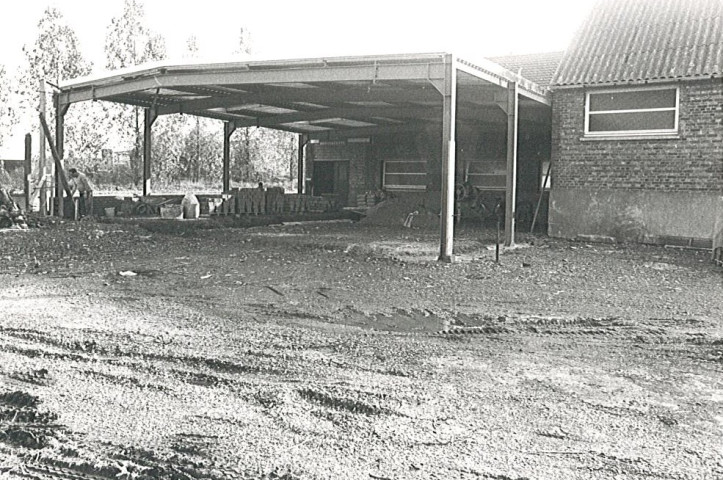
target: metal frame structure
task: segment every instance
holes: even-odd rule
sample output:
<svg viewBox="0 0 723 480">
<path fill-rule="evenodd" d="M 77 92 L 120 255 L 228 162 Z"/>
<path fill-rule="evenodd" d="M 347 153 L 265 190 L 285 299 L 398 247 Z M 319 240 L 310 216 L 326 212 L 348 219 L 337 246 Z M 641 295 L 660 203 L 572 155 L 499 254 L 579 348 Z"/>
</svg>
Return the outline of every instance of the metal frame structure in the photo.
<svg viewBox="0 0 723 480">
<path fill-rule="evenodd" d="M 508 151 L 507 218 L 514 218 L 514 200 L 517 128 L 522 114 L 525 121 L 543 122 L 549 112 L 550 98 L 547 90 L 490 61 L 468 62 L 448 53 L 344 57 L 203 64 L 158 64 L 117 71 L 104 76 L 84 78 L 63 83 L 55 94 L 57 151 L 62 155 L 64 117 L 70 105 L 80 102 L 102 100 L 144 108 L 143 195 L 151 192 L 151 128 L 158 115 L 186 114 L 218 119 L 224 122 L 223 189 L 229 189 L 230 137 L 237 128 L 256 126 L 295 132 L 300 135 L 299 152 L 303 156 L 304 145 L 310 139 L 328 139 L 370 136 L 374 134 L 418 130 L 423 125 L 440 124 L 442 136 L 442 203 L 440 261 L 452 261 L 455 174 L 455 124 L 462 121 L 482 126 L 488 123 L 503 124 L 506 117 L 509 132 Z M 514 221 L 506 223 L 506 244 L 514 243 Z M 298 186 L 303 187 L 301 175 Z"/>
</svg>

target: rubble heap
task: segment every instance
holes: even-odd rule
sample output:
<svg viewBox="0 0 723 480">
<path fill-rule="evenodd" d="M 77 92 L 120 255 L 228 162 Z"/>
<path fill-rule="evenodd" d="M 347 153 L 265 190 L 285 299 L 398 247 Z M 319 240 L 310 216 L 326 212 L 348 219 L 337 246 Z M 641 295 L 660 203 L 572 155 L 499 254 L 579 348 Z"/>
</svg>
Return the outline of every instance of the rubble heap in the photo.
<svg viewBox="0 0 723 480">
<path fill-rule="evenodd" d="M 0 187 L 0 228 L 16 228 L 27 229 L 28 227 L 23 212 L 14 200 L 7 189 Z"/>
</svg>

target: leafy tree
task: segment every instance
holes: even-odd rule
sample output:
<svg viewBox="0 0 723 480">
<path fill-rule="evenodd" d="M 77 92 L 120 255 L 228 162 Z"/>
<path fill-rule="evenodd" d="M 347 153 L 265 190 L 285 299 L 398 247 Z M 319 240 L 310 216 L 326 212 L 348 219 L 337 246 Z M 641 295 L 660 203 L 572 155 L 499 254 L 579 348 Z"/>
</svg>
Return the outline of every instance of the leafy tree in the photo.
<svg viewBox="0 0 723 480">
<path fill-rule="evenodd" d="M 23 47 L 26 63 L 18 84 L 18 90 L 21 100 L 21 110 L 30 125 L 35 124 L 36 115 L 40 92 L 40 81 L 47 81 L 46 97 L 48 125 L 54 125 L 54 108 L 51 100 L 52 86 L 58 82 L 83 76 L 91 72 L 92 65 L 83 58 L 75 31 L 65 21 L 61 12 L 57 8 L 48 7 L 44 12 L 38 24 L 38 36 L 32 45 Z M 65 142 L 65 157 L 76 166 L 86 169 L 99 157 L 102 147 L 106 144 L 109 127 L 109 112 L 107 106 L 100 104 L 82 105 L 82 114 L 73 114 L 72 108 L 66 119 Z"/>
<path fill-rule="evenodd" d="M 106 66 L 109 70 L 130 67 L 151 61 L 165 59 L 165 41 L 161 36 L 153 34 L 145 24 L 145 15 L 143 3 L 137 0 L 125 0 L 122 13 L 119 17 L 113 17 L 107 31 L 105 42 Z"/>
<path fill-rule="evenodd" d="M 252 43 L 250 31 L 246 28 L 240 27 L 237 47 L 232 54 L 238 54 L 247 55 L 252 53 Z"/>
<path fill-rule="evenodd" d="M 16 113 L 11 105 L 11 90 L 4 66 L 0 65 L 0 146 L 2 146 L 5 138 L 9 133 L 10 130 L 17 121 Z"/>
<path fill-rule="evenodd" d="M 92 65 L 83 58 L 77 37 L 73 29 L 65 23 L 62 13 L 54 7 L 48 7 L 44 12 L 38 24 L 38 35 L 33 45 L 22 47 L 26 60 L 25 67 L 20 78 L 18 92 L 22 98 L 22 105 L 24 111 L 35 111 L 38 103 L 38 86 L 41 79 L 55 84 L 60 81 L 88 75 L 91 71 Z"/>
<path fill-rule="evenodd" d="M 289 185 L 290 171 L 297 161 L 297 138 L 295 134 L 271 129 L 250 127 L 238 130 L 232 138 L 232 151 L 231 178 L 235 183 L 251 184 L 261 181 L 270 185 Z"/>
<path fill-rule="evenodd" d="M 142 1 L 135 0 L 125 0 L 122 13 L 119 17 L 113 17 L 107 31 L 105 43 L 106 67 L 110 70 L 130 67 L 148 62 L 161 60 L 166 58 L 166 49 L 164 37 L 151 32 L 145 23 L 145 15 Z M 131 163 L 134 184 L 138 185 L 142 177 L 142 162 L 141 158 L 142 144 L 142 123 L 140 107 L 118 106 L 115 110 L 123 137 L 125 141 L 134 145 Z"/>
<path fill-rule="evenodd" d="M 195 35 L 191 35 L 187 38 L 186 45 L 186 52 L 184 56 L 186 58 L 191 58 L 193 59 L 198 58 L 199 53 L 199 49 L 197 37 Z"/>
</svg>

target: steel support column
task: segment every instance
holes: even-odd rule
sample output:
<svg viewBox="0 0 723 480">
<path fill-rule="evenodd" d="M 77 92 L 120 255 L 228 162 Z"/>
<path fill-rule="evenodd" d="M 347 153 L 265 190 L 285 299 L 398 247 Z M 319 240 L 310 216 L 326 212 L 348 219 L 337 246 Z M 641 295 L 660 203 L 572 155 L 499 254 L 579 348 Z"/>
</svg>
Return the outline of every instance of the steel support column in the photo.
<svg viewBox="0 0 723 480">
<path fill-rule="evenodd" d="M 515 82 L 511 82 L 508 86 L 507 111 L 507 165 L 506 186 L 505 209 L 505 236 L 504 245 L 507 247 L 514 245 L 515 241 L 516 190 L 517 188 L 517 154 L 518 132 L 518 119 L 519 99 L 518 84 Z"/>
<path fill-rule="evenodd" d="M 298 145 L 297 168 L 297 194 L 303 194 L 304 180 L 305 182 L 304 156 L 305 146 L 307 141 L 307 137 L 303 134 L 299 134 L 298 139 Z"/>
<path fill-rule="evenodd" d="M 27 212 L 31 212 L 31 193 L 32 195 L 31 187 L 32 159 L 32 137 L 29 133 L 25 135 L 24 167 L 24 176 L 25 206 Z"/>
<path fill-rule="evenodd" d="M 47 173 L 46 162 L 46 139 L 45 134 L 41 125 L 39 125 L 39 177 L 42 181 L 40 189 L 40 214 L 45 217 L 48 213 L 48 187 L 45 182 Z M 43 115 L 47 117 L 46 106 L 46 101 L 45 80 L 40 78 L 39 83 L 39 89 L 40 95 L 39 110 Z M 51 197 L 55 194 L 51 193 Z"/>
<path fill-rule="evenodd" d="M 235 124 L 228 121 L 224 123 L 224 131 L 223 154 L 223 183 L 222 188 L 224 193 L 230 190 L 230 139 L 236 128 Z"/>
<path fill-rule="evenodd" d="M 63 158 L 64 156 L 64 119 L 69 107 L 68 103 L 62 106 L 59 102 L 59 97 L 56 93 L 54 97 L 56 112 L 56 136 L 55 140 L 57 153 L 60 165 L 60 168 L 55 168 L 55 193 L 57 200 L 57 217 L 64 217 L 64 192 L 61 177 L 65 173 L 60 171 L 64 166 Z"/>
<path fill-rule="evenodd" d="M 441 202 L 442 206 L 440 239 L 441 241 L 439 261 L 446 262 L 454 261 L 453 253 L 455 170 L 455 133 L 456 111 L 456 72 L 455 61 L 453 55 L 446 55 L 445 60 L 445 73 L 443 93 L 442 154 L 442 169 Z"/>
<path fill-rule="evenodd" d="M 144 115 L 143 162 L 143 195 L 146 196 L 151 194 L 151 178 L 152 136 L 152 126 L 157 117 L 157 110 L 154 108 L 144 108 Z"/>
</svg>

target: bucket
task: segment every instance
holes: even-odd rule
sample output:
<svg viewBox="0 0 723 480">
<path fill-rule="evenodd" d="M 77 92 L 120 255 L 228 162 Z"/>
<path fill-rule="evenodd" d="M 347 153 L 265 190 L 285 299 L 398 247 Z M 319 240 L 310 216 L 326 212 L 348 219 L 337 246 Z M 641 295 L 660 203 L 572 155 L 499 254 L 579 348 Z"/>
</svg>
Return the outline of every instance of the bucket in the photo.
<svg viewBox="0 0 723 480">
<path fill-rule="evenodd" d="M 115 207 L 108 207 L 104 209 L 105 215 L 107 217 L 115 217 Z"/>
<path fill-rule="evenodd" d="M 200 212 L 200 204 L 196 196 L 191 193 L 187 193 L 184 197 L 181 203 L 183 210 L 183 218 L 188 219 L 195 219 L 199 218 Z"/>
</svg>

